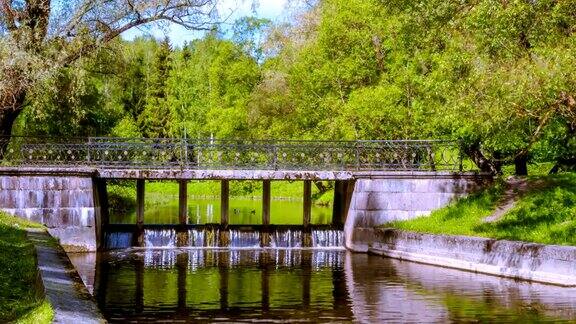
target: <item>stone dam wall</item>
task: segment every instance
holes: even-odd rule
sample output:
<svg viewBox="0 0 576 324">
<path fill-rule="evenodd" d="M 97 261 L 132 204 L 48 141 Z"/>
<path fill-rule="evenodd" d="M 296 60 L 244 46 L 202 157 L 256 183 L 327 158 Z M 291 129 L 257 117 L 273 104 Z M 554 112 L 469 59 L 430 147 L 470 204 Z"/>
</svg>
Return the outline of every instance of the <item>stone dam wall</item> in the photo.
<svg viewBox="0 0 576 324">
<path fill-rule="evenodd" d="M 367 252 L 398 259 L 481 273 L 562 286 L 576 287 L 576 247 L 568 246 L 557 246 L 473 237 L 426 234 L 379 228 L 356 228 L 352 234 L 352 242 L 348 249 L 358 252 Z"/>
<path fill-rule="evenodd" d="M 410 219 L 429 215 L 433 210 L 441 208 L 458 198 L 464 196 L 481 188 L 491 181 L 491 177 L 478 175 L 473 173 L 467 174 L 414 172 L 412 173 L 391 173 L 386 177 L 374 179 L 357 179 L 355 183 L 346 219 L 345 228 L 346 246 L 350 247 L 352 243 L 351 239 L 353 232 L 356 228 L 367 228 L 376 227 L 393 221 Z"/>
<path fill-rule="evenodd" d="M 100 235 L 100 224 L 103 219 L 102 214 L 106 214 L 106 209 L 99 206 L 106 206 L 105 182 L 100 172 L 80 170 L 33 170 L 5 168 L 0 170 L 0 209 L 10 214 L 44 224 L 48 227 L 50 234 L 60 239 L 62 246 L 68 251 L 93 251 L 97 249 Z M 407 219 L 428 215 L 432 210 L 443 207 L 454 199 L 481 187 L 492 178 L 473 173 L 432 172 L 428 171 L 388 171 L 367 173 L 349 173 L 341 181 L 346 182 L 341 212 L 344 224 L 346 246 L 350 246 L 353 229 L 378 226 L 391 221 Z M 303 171 L 304 177 L 300 180 L 313 178 L 324 174 Z M 226 178 L 232 170 L 224 170 L 220 173 L 212 171 L 221 178 Z M 268 179 L 274 179 L 285 173 L 274 171 L 265 171 L 272 174 Z M 115 175 L 120 178 L 128 178 L 129 170 Z M 249 176 L 256 176 L 261 171 L 253 171 Z"/>
<path fill-rule="evenodd" d="M 89 176 L 52 176 L 48 175 L 35 176 L 1 175 L 0 180 L 0 210 L 16 216 L 46 225 L 50 234 L 59 239 L 61 244 L 69 252 L 96 251 L 96 222 L 99 210 L 95 203 L 97 199 L 93 179 Z"/>
</svg>

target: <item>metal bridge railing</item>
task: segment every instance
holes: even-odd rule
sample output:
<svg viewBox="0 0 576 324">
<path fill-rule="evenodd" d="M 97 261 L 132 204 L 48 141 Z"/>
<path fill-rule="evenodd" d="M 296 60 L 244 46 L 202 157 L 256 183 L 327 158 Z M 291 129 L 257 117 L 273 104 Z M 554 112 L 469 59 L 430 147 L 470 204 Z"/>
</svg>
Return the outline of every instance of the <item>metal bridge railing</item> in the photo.
<svg viewBox="0 0 576 324">
<path fill-rule="evenodd" d="M 250 169 L 273 170 L 375 171 L 380 170 L 464 171 L 469 163 L 464 163 L 459 141 L 429 140 L 363 140 L 357 141 L 239 140 L 157 138 L 122 138 L 100 137 L 77 138 L 23 137 L 0 137 L 0 165 L 25 166 L 93 166 L 101 168 L 167 168 L 190 169 Z"/>
</svg>

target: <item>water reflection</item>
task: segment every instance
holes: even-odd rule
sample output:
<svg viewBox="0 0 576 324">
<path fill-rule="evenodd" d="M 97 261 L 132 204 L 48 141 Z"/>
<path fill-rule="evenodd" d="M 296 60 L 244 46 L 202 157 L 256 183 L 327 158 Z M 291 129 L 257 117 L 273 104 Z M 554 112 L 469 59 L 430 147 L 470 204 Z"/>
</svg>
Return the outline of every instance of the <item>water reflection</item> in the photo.
<svg viewBox="0 0 576 324">
<path fill-rule="evenodd" d="M 576 318 L 576 289 L 534 284 L 360 254 L 351 254 L 345 251 L 320 250 L 278 249 L 252 250 L 169 249 L 163 250 L 116 251 L 99 255 L 95 269 L 95 295 L 104 314 L 112 322 L 169 320 L 196 321 L 200 320 L 221 321 L 290 320 L 310 322 L 326 321 L 385 322 L 500 322 L 572 320 Z M 88 264 L 76 257 L 75 264 Z M 88 280 L 91 276 L 83 273 L 82 278 Z M 84 271 L 90 267 L 83 266 Z"/>
</svg>

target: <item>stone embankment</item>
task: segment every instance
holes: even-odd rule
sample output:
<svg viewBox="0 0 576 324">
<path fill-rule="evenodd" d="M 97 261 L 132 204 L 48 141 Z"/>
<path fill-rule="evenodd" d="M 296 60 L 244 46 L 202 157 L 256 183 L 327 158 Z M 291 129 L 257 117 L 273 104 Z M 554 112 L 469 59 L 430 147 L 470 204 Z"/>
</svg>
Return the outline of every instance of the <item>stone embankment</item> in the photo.
<svg viewBox="0 0 576 324">
<path fill-rule="evenodd" d="M 40 274 L 47 298 L 54 310 L 54 323 L 106 323 L 106 321 L 100 312 L 93 298 L 84 285 L 77 272 L 70 262 L 65 252 L 48 233 L 43 230 L 28 230 L 28 237 L 34 243 L 36 250 L 38 266 Z"/>
<path fill-rule="evenodd" d="M 347 248 L 353 251 L 371 253 L 398 259 L 488 274 L 549 284 L 572 287 L 576 287 L 576 247 L 548 245 L 473 237 L 426 234 L 402 231 L 394 229 L 374 228 L 355 228 L 350 240 L 347 244 Z"/>
<path fill-rule="evenodd" d="M 57 237 L 65 250 L 69 252 L 75 252 L 96 251 L 96 224 L 98 209 L 95 198 L 94 182 L 91 176 L 79 173 L 67 176 L 45 175 L 35 175 L 25 176 L 8 174 L 0 176 L 0 210 L 12 215 L 45 225 L 52 236 Z"/>
</svg>

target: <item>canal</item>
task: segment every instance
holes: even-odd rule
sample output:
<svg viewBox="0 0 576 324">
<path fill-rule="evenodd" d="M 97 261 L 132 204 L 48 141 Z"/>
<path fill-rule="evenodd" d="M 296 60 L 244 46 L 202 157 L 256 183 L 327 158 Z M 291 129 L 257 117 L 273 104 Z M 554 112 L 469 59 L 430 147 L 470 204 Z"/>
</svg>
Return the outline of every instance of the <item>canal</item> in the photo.
<svg viewBox="0 0 576 324">
<path fill-rule="evenodd" d="M 82 277 L 94 294 L 102 311 L 110 322 L 199 321 L 231 322 L 235 321 L 371 322 L 395 321 L 424 323 L 431 322 L 502 322 L 569 321 L 576 317 L 576 289 L 551 286 L 512 280 L 361 254 L 353 254 L 342 249 L 203 249 L 130 249 L 111 251 L 98 254 L 72 254 L 71 258 Z"/>
<path fill-rule="evenodd" d="M 310 248 L 302 248 L 305 234 L 297 226 L 281 227 L 301 224 L 302 201 L 273 200 L 271 207 L 271 223 L 281 226 L 271 231 L 267 248 L 261 248 L 262 233 L 242 230 L 244 224 L 261 224 L 261 200 L 230 200 L 230 224 L 238 226 L 227 229 L 229 240 L 223 249 L 218 240 L 218 229 L 213 227 L 191 227 L 186 229 L 186 241 L 178 243 L 178 230 L 169 226 L 155 227 L 155 224 L 178 224 L 178 205 L 170 202 L 146 209 L 145 224 L 152 226 L 145 229 L 143 246 L 135 247 L 129 233 L 120 231 L 107 233 L 106 244 L 108 251 L 96 253 L 70 254 L 70 258 L 85 283 L 94 296 L 102 312 L 111 323 L 136 322 L 193 322 L 200 321 L 223 322 L 360 322 L 364 323 L 393 322 L 433 323 L 444 322 L 570 322 L 576 318 L 576 288 L 565 288 L 513 280 L 367 255 L 350 253 L 344 249 L 342 231 L 328 226 L 331 220 L 331 208 L 315 206 L 312 211 L 312 224 L 318 225 L 310 231 Z M 188 221 L 192 226 L 219 223 L 219 199 L 190 199 L 188 203 Z M 111 215 L 111 224 L 134 224 L 135 214 Z"/>
</svg>

